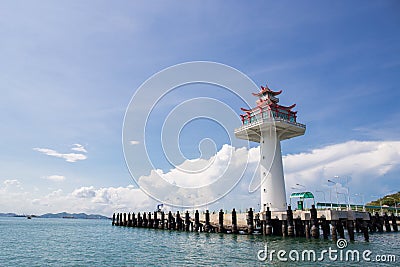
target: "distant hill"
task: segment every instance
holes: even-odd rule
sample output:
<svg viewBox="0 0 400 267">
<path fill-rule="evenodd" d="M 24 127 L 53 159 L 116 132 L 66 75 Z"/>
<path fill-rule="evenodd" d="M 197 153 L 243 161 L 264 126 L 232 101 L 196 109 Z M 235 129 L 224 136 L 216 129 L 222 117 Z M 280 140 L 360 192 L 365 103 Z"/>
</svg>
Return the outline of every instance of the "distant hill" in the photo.
<svg viewBox="0 0 400 267">
<path fill-rule="evenodd" d="M 76 213 L 72 213 L 63 212 L 59 213 L 55 213 L 57 214 L 49 213 L 38 216 L 40 218 L 59 218 L 78 219 L 108 219 L 108 217 L 102 215 L 94 214 Z"/>
<path fill-rule="evenodd" d="M 32 215 L 32 217 L 45 218 L 59 218 L 78 219 L 110 219 L 107 217 L 102 215 L 94 214 L 76 213 L 72 213 L 63 212 L 59 213 L 55 213 L 57 214 L 49 213 L 38 216 Z M 24 217 L 27 215 L 20 215 L 13 213 L 0 213 L 0 217 Z"/>
<path fill-rule="evenodd" d="M 18 215 L 14 213 L 0 213 L 0 217 L 18 217 Z"/>
<path fill-rule="evenodd" d="M 381 198 L 370 202 L 366 205 L 379 206 L 381 202 L 382 204 L 383 205 L 394 206 L 395 202 L 400 203 L 400 192 L 398 192 L 393 194 L 387 195 Z"/>
</svg>

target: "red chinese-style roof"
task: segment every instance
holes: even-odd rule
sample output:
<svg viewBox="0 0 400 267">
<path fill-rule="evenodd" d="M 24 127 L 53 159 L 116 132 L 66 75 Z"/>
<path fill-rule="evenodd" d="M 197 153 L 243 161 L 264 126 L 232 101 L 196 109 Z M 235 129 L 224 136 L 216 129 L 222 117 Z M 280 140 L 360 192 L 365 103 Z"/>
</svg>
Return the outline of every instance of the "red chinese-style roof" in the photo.
<svg viewBox="0 0 400 267">
<path fill-rule="evenodd" d="M 296 106 L 296 104 L 292 104 L 294 105 L 289 106 L 275 105 L 278 107 L 282 109 L 290 110 Z"/>
<path fill-rule="evenodd" d="M 267 92 L 273 95 L 274 96 L 276 96 L 282 93 L 282 90 L 278 91 L 272 91 L 268 86 L 267 84 L 265 87 L 261 86 L 261 89 L 259 93 L 251 93 L 255 96 L 260 96 Z"/>
<path fill-rule="evenodd" d="M 290 110 L 296 106 L 296 104 L 294 104 L 290 106 L 283 106 L 276 103 L 278 102 L 273 99 L 269 99 L 273 101 L 262 100 L 264 99 L 262 98 L 261 97 L 262 95 L 267 93 L 273 96 L 276 96 L 282 93 L 282 90 L 278 91 L 273 91 L 266 85 L 265 87 L 261 85 L 261 91 L 258 93 L 253 93 L 254 96 L 256 96 L 260 97 L 256 102 L 257 106 L 251 109 L 245 108 L 241 108 L 241 110 L 247 114 L 242 116 L 249 116 L 250 113 L 257 110 L 258 109 L 263 109 L 268 106 L 270 110 L 271 108 L 274 110 L 276 109 L 285 110 L 293 114 L 297 114 L 297 111 Z"/>
<path fill-rule="evenodd" d="M 247 112 L 251 112 L 252 110 L 251 109 L 241 108 L 242 111 Z"/>
</svg>

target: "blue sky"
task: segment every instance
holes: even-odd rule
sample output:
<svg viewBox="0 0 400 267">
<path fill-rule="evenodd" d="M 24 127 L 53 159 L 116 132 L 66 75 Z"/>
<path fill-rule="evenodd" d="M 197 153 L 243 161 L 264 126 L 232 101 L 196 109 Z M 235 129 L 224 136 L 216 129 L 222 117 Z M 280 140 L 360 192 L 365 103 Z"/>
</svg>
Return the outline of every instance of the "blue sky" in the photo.
<svg viewBox="0 0 400 267">
<path fill-rule="evenodd" d="M 262 1 L 225 3 L 221 1 L 178 1 L 158 3 L 154 1 L 119 1 L 111 3 L 104 1 L 2 1 L 0 9 L 0 96 L 1 120 L 0 186 L 3 196 L 0 200 L 0 212 L 42 212 L 46 210 L 56 211 L 54 195 L 66 197 L 84 188 L 101 189 L 126 188 L 133 183 L 125 163 L 121 141 L 122 124 L 126 108 L 136 89 L 153 74 L 169 66 L 184 62 L 200 60 L 213 61 L 229 65 L 245 73 L 259 86 L 267 83 L 272 89 L 283 90 L 281 101 L 284 105 L 297 104 L 299 120 L 307 125 L 306 135 L 282 143 L 282 154 L 297 155 L 353 141 L 384 143 L 398 152 L 400 110 L 399 106 L 400 36 L 399 1 Z M 382 166 L 390 166 L 389 170 L 373 177 L 379 187 L 369 188 L 353 179 L 358 191 L 365 192 L 365 198 L 399 190 L 399 154 L 394 153 Z M 236 109 L 242 104 L 225 93 L 196 85 L 192 91 L 181 92 L 188 98 L 194 96 L 209 96 L 229 102 Z M 196 149 L 190 146 L 191 136 L 198 141 L 206 136 L 202 122 L 189 126 L 182 142 L 188 158 L 196 157 Z M 76 153 L 85 155 L 86 159 L 68 162 L 61 156 L 47 156 L 34 148 L 51 149 L 60 154 Z M 84 211 L 109 212 L 92 203 L 86 206 L 80 202 Z M 226 141 L 226 135 L 213 134 L 219 151 Z M 81 144 L 87 152 L 77 151 L 75 144 Z M 173 106 L 172 96 L 166 110 Z M 66 205 L 59 208 L 74 210 Z M 349 154 L 355 153 L 349 145 Z M 52 179 L 55 175 L 65 177 Z M 159 166 L 166 172 L 166 166 Z M 218 132 L 218 127 L 210 127 Z"/>
</svg>

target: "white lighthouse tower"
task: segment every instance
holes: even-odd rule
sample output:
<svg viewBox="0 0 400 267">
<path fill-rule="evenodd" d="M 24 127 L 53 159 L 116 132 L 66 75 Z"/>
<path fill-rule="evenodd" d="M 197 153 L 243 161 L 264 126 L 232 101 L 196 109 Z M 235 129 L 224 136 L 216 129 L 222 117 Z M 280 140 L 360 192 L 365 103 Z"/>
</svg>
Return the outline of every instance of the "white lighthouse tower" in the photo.
<svg viewBox="0 0 400 267">
<path fill-rule="evenodd" d="M 271 90 L 270 88 L 261 86 L 261 92 L 252 94 L 260 99 L 256 100 L 257 106 L 250 110 L 242 108 L 245 114 L 241 115 L 242 127 L 235 129 L 235 137 L 260 143 L 260 162 L 261 184 L 260 188 L 261 194 L 260 210 L 265 211 L 268 206 L 271 211 L 281 211 L 286 210 L 287 205 L 282 160 L 280 141 L 303 135 L 305 132 L 306 126 L 297 122 L 297 112 L 291 110 L 297 104 L 287 107 L 278 104 L 279 100 L 276 96 L 283 91 L 276 92 Z"/>
</svg>

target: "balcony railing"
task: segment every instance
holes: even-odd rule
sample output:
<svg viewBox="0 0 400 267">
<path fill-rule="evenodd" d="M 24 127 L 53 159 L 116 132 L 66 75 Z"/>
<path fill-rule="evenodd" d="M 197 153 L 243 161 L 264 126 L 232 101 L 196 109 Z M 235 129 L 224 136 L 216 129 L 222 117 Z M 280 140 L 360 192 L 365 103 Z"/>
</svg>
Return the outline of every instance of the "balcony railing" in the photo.
<svg viewBox="0 0 400 267">
<path fill-rule="evenodd" d="M 257 122 L 263 121 L 265 119 L 270 119 L 272 114 L 273 119 L 276 119 L 282 120 L 301 126 L 306 127 L 302 124 L 296 122 L 297 117 L 295 112 L 283 109 L 279 109 L 269 110 L 267 108 L 263 108 L 263 109 L 258 110 L 242 116 L 242 120 L 243 126 L 249 125 L 254 123 Z"/>
</svg>

